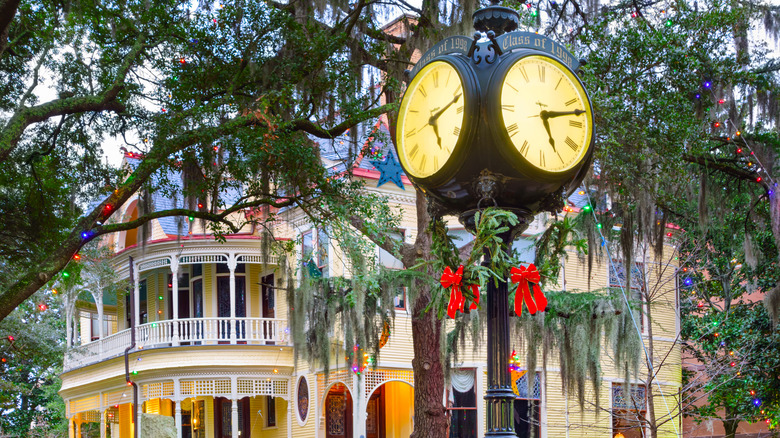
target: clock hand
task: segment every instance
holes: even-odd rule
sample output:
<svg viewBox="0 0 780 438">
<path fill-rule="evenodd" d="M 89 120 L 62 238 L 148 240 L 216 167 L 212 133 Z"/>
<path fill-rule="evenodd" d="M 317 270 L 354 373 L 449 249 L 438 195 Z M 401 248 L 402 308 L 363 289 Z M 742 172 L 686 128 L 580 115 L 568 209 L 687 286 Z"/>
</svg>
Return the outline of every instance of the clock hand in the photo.
<svg viewBox="0 0 780 438">
<path fill-rule="evenodd" d="M 441 138 L 439 135 L 438 130 L 438 126 L 435 120 L 431 125 L 437 138 L 437 142 L 440 149 L 441 149 L 442 145 L 441 144 Z"/>
<path fill-rule="evenodd" d="M 437 120 L 447 109 L 458 101 L 462 94 L 459 94 L 455 96 L 453 100 L 446 105 L 441 109 L 431 116 L 429 120 L 429 124 L 434 125 L 436 124 Z"/>
<path fill-rule="evenodd" d="M 571 111 L 542 111 L 540 115 L 543 119 L 553 118 L 563 116 L 569 115 L 573 115 L 578 116 L 586 112 L 586 111 L 579 109 Z"/>
<path fill-rule="evenodd" d="M 551 134 L 550 126 L 548 121 L 544 114 L 544 110 L 542 116 L 542 121 L 547 133 L 549 138 L 549 142 L 556 154 L 558 153 L 556 149 L 555 148 L 555 142 Z"/>
</svg>

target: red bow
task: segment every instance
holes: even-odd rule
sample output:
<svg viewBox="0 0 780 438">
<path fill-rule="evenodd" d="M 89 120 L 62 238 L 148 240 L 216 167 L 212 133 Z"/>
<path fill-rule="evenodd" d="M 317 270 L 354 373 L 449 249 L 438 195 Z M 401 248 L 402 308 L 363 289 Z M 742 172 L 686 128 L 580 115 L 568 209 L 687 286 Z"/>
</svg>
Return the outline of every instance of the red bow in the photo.
<svg viewBox="0 0 780 438">
<path fill-rule="evenodd" d="M 440 282 L 444 288 L 452 288 L 450 298 L 447 309 L 447 315 L 451 318 L 455 318 L 457 311 L 464 311 L 465 298 L 464 298 L 461 287 L 463 272 L 463 266 L 461 265 L 454 274 L 449 266 L 445 267 L 444 271 L 441 277 Z M 470 309 L 476 309 L 479 301 L 479 289 L 477 285 L 470 285 L 475 301 L 470 304 Z"/>
<path fill-rule="evenodd" d="M 515 294 L 515 311 L 518 316 L 522 316 L 522 302 L 525 301 L 527 307 L 532 315 L 538 311 L 544 311 L 547 306 L 547 300 L 543 293 L 538 285 L 540 279 L 540 275 L 534 264 L 529 264 L 527 268 L 522 266 L 520 268 L 512 267 L 510 272 L 511 276 L 511 281 L 518 284 Z M 528 283 L 532 283 L 534 292 L 534 296 L 532 301 Z"/>
</svg>

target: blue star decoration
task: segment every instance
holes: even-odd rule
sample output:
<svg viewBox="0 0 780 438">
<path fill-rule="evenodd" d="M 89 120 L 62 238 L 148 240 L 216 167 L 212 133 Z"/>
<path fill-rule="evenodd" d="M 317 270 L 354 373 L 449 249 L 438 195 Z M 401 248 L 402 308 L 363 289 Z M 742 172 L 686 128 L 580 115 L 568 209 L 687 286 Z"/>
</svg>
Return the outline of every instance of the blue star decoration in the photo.
<svg viewBox="0 0 780 438">
<path fill-rule="evenodd" d="M 403 190 L 405 190 L 401 177 L 403 171 L 398 160 L 396 158 L 394 149 L 391 146 L 387 151 L 385 159 L 383 161 L 375 160 L 370 161 L 381 174 L 377 183 L 377 187 L 381 186 L 389 181 L 394 183 Z"/>
</svg>

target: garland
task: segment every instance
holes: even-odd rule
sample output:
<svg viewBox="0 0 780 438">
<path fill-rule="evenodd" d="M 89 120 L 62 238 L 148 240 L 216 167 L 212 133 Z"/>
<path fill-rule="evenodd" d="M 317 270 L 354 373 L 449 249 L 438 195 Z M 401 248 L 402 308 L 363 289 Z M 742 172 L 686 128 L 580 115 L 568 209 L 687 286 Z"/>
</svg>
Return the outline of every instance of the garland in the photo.
<svg viewBox="0 0 780 438">
<path fill-rule="evenodd" d="M 488 208 L 478 213 L 475 219 L 476 227 L 473 245 L 465 262 L 461 261 L 460 252 L 447 234 L 447 228 L 441 220 L 433 221 L 431 228 L 435 267 L 443 274 L 440 280 L 442 293 L 435 294 L 432 305 L 440 318 L 446 314 L 455 321 L 447 337 L 448 364 L 458 360 L 459 346 L 464 347 L 468 339 L 476 352 L 482 339 L 484 312 L 480 305 L 479 288 L 489 281 L 506 281 L 505 273 L 509 273 L 509 280 L 518 285 L 514 293 L 509 296 L 517 316 L 511 336 L 526 352 L 525 369 L 532 370 L 537 369 L 538 353 L 542 353 L 542 368 L 546 370 L 549 356 L 554 350 L 558 352 L 563 385 L 569 393 L 576 394 L 582 409 L 585 402 L 586 382 L 591 381 L 598 407 L 598 391 L 601 379 L 601 358 L 607 356 L 604 350 L 609 347 L 615 365 L 628 380 L 637 373 L 642 344 L 633 332 L 633 322 L 621 295 L 609 289 L 593 292 L 548 292 L 547 296 L 538 285 L 546 280 L 533 263 L 523 267 L 511 250 L 506 248 L 501 237 L 519 222 L 513 213 L 494 208 Z M 484 255 L 488 263 L 477 263 Z M 523 312 L 524 304 L 529 312 Z M 470 334 L 466 329 L 471 325 Z M 528 379 L 530 385 L 534 379 Z"/>
</svg>

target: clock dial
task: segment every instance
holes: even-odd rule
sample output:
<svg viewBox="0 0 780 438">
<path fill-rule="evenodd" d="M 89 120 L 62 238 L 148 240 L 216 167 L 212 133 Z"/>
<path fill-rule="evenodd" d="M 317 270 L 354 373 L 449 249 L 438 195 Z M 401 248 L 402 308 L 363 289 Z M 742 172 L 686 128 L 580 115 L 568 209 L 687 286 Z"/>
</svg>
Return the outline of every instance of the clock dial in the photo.
<svg viewBox="0 0 780 438">
<path fill-rule="evenodd" d="M 414 78 L 408 87 L 401 104 L 397 128 L 397 143 L 402 166 L 409 175 L 419 178 L 426 178 L 435 174 L 446 164 L 462 135 L 466 101 L 462 80 L 457 70 L 448 62 L 434 61 L 423 68 Z"/>
<path fill-rule="evenodd" d="M 502 85 L 500 98 L 501 112 L 506 132 L 517 151 L 532 165 L 545 171 L 557 173 L 568 171 L 582 162 L 590 146 L 592 135 L 592 116 L 590 102 L 584 90 L 572 72 L 560 63 L 546 56 L 532 55 L 518 60 L 508 71 Z"/>
</svg>

